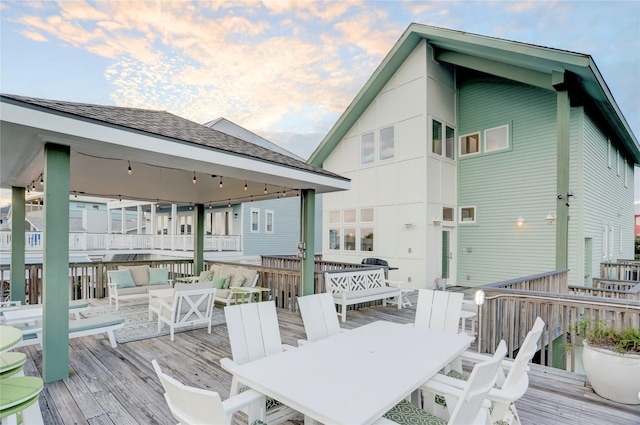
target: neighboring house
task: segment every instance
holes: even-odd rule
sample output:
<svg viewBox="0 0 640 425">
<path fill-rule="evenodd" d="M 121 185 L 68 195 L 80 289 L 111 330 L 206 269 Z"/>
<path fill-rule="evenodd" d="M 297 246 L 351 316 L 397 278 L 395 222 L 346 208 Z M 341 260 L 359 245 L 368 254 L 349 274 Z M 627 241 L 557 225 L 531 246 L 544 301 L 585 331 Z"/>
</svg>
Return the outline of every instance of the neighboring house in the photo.
<svg viewBox="0 0 640 425">
<path fill-rule="evenodd" d="M 232 226 L 239 226 L 235 233 L 242 235 L 242 248 L 244 256 L 271 255 L 294 255 L 297 251 L 297 244 L 300 240 L 300 203 L 297 192 L 283 187 L 279 199 L 273 200 L 257 201 L 235 205 L 230 208 L 214 208 L 213 211 L 234 217 Z M 300 157 L 277 145 L 224 118 L 218 118 L 203 125 L 235 137 L 302 161 Z M 315 253 L 322 253 L 322 195 L 317 195 L 316 200 Z"/>
<path fill-rule="evenodd" d="M 351 190 L 324 195 L 323 253 L 324 259 L 356 262 L 366 257 L 385 258 L 409 287 L 432 287 L 436 279 L 444 278 L 448 284 L 474 286 L 568 267 L 571 284 L 588 284 L 599 272 L 599 262 L 634 257 L 634 164 L 640 162 L 639 145 L 590 56 L 586 55 L 412 23 L 307 162 L 352 179 Z"/>
</svg>

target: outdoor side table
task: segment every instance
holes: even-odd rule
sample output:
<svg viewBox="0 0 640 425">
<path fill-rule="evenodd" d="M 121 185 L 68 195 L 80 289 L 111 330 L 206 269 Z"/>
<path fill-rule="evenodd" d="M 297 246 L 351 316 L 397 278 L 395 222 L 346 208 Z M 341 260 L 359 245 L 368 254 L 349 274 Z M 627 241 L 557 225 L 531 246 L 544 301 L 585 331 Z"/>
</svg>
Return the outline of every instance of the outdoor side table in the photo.
<svg viewBox="0 0 640 425">
<path fill-rule="evenodd" d="M 44 383 L 41 378 L 29 376 L 23 376 L 21 377 L 13 377 L 0 381 L 0 418 L 4 418 L 18 413 L 23 411 L 38 401 L 39 395 L 43 388 Z"/>
<path fill-rule="evenodd" d="M 9 350 L 21 341 L 23 336 L 20 330 L 12 326 L 0 326 L 0 353 L 4 353 L 4 352 Z"/>
</svg>

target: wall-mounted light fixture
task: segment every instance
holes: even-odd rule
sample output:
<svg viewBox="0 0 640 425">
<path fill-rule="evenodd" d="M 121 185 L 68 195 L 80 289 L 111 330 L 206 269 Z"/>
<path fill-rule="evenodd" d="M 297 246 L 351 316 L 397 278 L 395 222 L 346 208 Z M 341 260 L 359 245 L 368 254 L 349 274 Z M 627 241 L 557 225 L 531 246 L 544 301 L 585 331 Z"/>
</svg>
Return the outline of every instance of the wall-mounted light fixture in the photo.
<svg viewBox="0 0 640 425">
<path fill-rule="evenodd" d="M 437 226 L 439 226 L 441 224 L 442 220 L 438 218 L 433 218 L 433 224 Z"/>
<path fill-rule="evenodd" d="M 551 212 L 545 217 L 545 221 L 548 223 L 546 224 L 553 224 L 556 219 L 556 214 L 555 214 Z"/>
<path fill-rule="evenodd" d="M 518 227 L 522 227 L 524 225 L 525 221 L 525 219 L 521 216 L 517 218 L 516 223 Z"/>
</svg>

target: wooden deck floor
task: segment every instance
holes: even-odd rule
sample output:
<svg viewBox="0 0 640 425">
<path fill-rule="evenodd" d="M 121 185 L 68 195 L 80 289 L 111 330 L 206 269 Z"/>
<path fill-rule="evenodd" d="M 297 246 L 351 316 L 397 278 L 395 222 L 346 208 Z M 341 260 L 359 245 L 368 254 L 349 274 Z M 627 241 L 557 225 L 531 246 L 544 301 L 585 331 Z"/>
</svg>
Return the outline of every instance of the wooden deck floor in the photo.
<svg viewBox="0 0 640 425">
<path fill-rule="evenodd" d="M 40 398 L 40 406 L 46 424 L 175 424 L 163 398 L 160 384 L 151 366 L 151 360 L 156 359 L 167 372 L 188 385 L 218 391 L 223 399 L 228 398 L 231 376 L 219 366 L 219 359 L 231 356 L 226 325 L 215 326 L 211 335 L 204 330 L 178 333 L 173 344 L 167 336 L 121 344 L 114 350 L 102 336 L 92 336 L 70 340 L 70 379 L 46 385 Z M 583 376 L 549 368 L 533 365 L 530 374 L 530 386 L 525 396 L 515 404 L 524 424 L 640 424 L 640 407 L 613 403 L 595 395 Z M 352 328 L 377 320 L 388 320 L 403 323 L 414 321 L 415 309 L 398 310 L 392 307 L 376 307 L 349 312 L 346 328 Z M 278 313 L 283 343 L 296 345 L 297 339 L 306 337 L 299 314 L 279 309 Z M 33 347 L 20 348 L 30 356 L 24 369 L 27 375 L 41 375 L 41 352 Z M 235 415 L 236 424 L 246 423 L 244 415 Z M 384 385 L 384 372 L 380 372 L 380 384 Z M 301 418 L 290 422 L 294 424 L 304 423 Z"/>
</svg>

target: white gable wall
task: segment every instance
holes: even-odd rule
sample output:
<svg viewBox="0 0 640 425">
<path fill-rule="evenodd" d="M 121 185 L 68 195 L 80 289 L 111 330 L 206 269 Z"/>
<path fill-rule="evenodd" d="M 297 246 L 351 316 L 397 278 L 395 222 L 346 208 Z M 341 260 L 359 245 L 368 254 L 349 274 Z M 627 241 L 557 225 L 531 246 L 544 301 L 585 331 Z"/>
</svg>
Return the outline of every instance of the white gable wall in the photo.
<svg viewBox="0 0 640 425">
<path fill-rule="evenodd" d="M 432 62 L 430 49 L 424 40 L 414 50 L 324 162 L 323 167 L 351 179 L 351 190 L 324 195 L 323 236 L 323 255 L 326 260 L 358 263 L 365 257 L 383 258 L 399 270 L 391 272 L 391 278 L 403 280 L 407 286 L 419 288 L 430 287 L 440 272 L 441 266 L 440 248 L 441 228 L 433 225 L 433 217 L 440 217 L 442 201 L 455 207 L 456 192 L 455 165 L 430 158 L 430 137 L 431 115 L 451 126 L 455 125 L 455 97 L 453 76 L 449 68 Z M 359 251 L 359 233 L 356 234 L 356 250 L 344 250 L 344 230 L 374 227 L 374 251 Z M 394 125 L 394 159 L 379 160 L 380 129 Z M 361 135 L 374 131 L 375 138 L 375 161 L 368 164 L 361 164 Z M 329 224 L 330 211 L 356 210 L 356 223 Z M 340 250 L 329 249 L 329 229 L 339 229 L 341 233 Z M 374 208 L 374 224 L 359 223 L 359 212 L 367 208 Z"/>
</svg>

